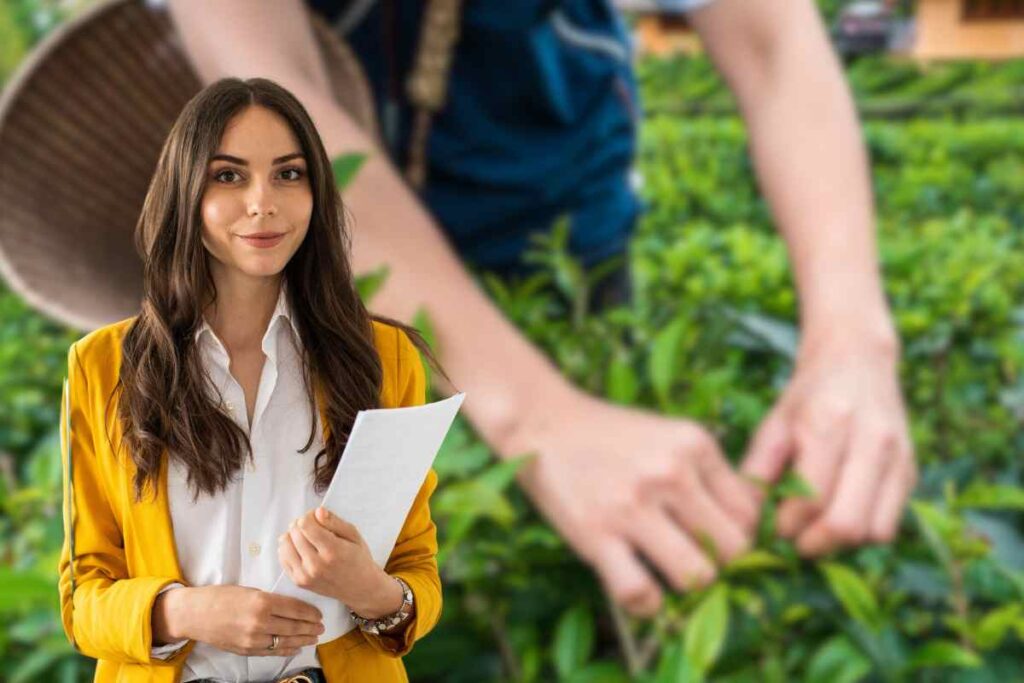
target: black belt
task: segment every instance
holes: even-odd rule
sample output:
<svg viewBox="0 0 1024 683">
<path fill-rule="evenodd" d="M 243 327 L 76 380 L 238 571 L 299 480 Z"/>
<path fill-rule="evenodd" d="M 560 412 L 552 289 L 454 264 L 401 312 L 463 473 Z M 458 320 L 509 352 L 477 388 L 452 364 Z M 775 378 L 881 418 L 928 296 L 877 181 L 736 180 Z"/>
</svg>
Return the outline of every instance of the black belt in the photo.
<svg viewBox="0 0 1024 683">
<path fill-rule="evenodd" d="M 327 683 L 322 669 L 317 667 L 311 667 L 300 671 L 294 674 L 277 679 L 272 683 Z M 209 678 L 204 678 L 200 679 L 192 679 L 187 683 L 221 683 L 215 679 Z"/>
</svg>

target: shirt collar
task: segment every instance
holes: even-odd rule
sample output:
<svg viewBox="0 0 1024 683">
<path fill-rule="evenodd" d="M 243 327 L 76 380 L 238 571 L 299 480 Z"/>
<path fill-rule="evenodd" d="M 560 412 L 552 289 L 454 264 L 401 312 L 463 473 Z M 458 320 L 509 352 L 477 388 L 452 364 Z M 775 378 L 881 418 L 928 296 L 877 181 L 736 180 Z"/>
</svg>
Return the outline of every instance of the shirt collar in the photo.
<svg viewBox="0 0 1024 683">
<path fill-rule="evenodd" d="M 276 305 L 268 325 L 262 341 L 262 349 L 276 364 L 276 337 L 273 333 L 278 318 L 283 318 L 288 321 L 295 335 L 296 340 L 301 339 L 291 308 L 288 302 L 288 291 L 287 282 L 282 280 Z M 208 331 L 219 347 L 226 353 L 222 343 L 206 320 L 205 316 L 201 316 L 201 323 L 193 338 L 198 344 L 204 332 Z"/>
</svg>

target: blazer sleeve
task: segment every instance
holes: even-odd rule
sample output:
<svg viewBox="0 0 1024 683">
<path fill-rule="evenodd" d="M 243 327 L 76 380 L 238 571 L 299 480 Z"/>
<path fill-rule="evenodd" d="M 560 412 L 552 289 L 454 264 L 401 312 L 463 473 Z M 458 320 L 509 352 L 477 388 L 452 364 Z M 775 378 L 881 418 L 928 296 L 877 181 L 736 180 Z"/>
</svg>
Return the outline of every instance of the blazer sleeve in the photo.
<svg viewBox="0 0 1024 683">
<path fill-rule="evenodd" d="M 436 557 L 438 549 L 436 527 L 430 515 L 429 500 L 437 485 L 437 472 L 431 467 L 413 502 L 385 568 L 386 573 L 405 579 L 413 593 L 415 613 L 403 629 L 394 634 L 374 635 L 361 631 L 374 649 L 389 656 L 400 657 L 411 651 L 414 643 L 431 631 L 439 620 L 442 606 L 442 589 Z M 395 328 L 398 338 L 397 349 L 398 407 L 421 405 L 425 403 L 426 382 L 425 373 L 418 351 L 404 332 Z"/>
<path fill-rule="evenodd" d="M 83 369 L 76 342 L 68 352 L 68 380 L 61 405 L 61 439 L 64 539 L 58 563 L 58 589 L 63 630 L 76 651 L 90 657 L 118 662 L 147 664 L 167 661 L 151 654 L 152 640 L 151 617 L 153 602 L 161 589 L 175 581 L 172 577 L 128 577 L 122 532 L 109 500 L 97 458 L 87 373 Z M 74 546 L 74 564 L 71 560 L 72 542 Z"/>
</svg>

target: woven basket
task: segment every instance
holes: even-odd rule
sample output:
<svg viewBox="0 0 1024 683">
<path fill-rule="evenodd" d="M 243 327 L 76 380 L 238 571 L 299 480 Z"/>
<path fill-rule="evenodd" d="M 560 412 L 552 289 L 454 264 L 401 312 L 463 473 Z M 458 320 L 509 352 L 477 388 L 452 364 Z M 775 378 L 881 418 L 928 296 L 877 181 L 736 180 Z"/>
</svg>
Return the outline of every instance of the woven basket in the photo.
<svg viewBox="0 0 1024 683">
<path fill-rule="evenodd" d="M 25 60 L 0 98 L 0 275 L 30 306 L 60 323 L 88 331 L 138 313 L 142 294 L 142 264 L 133 247 L 133 232 L 164 140 L 184 105 L 203 87 L 184 53 L 167 11 L 136 0 L 104 1 L 54 31 Z M 363 128 L 379 139 L 372 98 L 360 66 L 351 51 L 318 15 L 310 16 L 336 99 Z"/>
</svg>

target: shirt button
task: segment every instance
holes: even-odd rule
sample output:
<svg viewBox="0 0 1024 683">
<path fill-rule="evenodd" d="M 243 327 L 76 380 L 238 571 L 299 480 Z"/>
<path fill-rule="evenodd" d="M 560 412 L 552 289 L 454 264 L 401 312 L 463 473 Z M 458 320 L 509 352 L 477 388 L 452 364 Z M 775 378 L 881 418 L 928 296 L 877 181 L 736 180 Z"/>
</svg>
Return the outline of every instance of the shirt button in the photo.
<svg viewBox="0 0 1024 683">
<path fill-rule="evenodd" d="M 231 402 L 226 402 L 225 405 L 228 411 L 234 411 L 234 404 Z"/>
<path fill-rule="evenodd" d="M 249 543 L 249 552 L 251 556 L 256 556 L 261 552 L 261 547 L 259 543 Z"/>
</svg>

